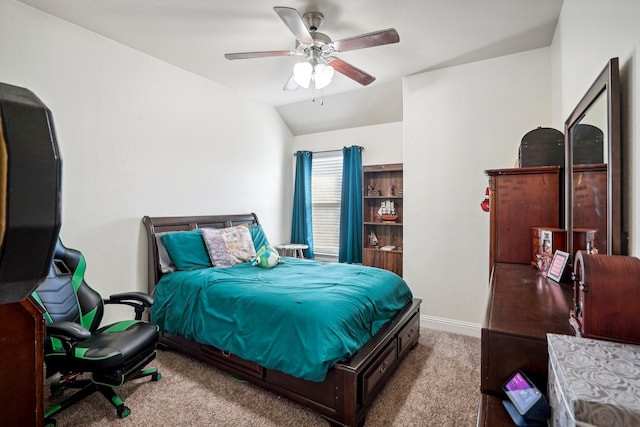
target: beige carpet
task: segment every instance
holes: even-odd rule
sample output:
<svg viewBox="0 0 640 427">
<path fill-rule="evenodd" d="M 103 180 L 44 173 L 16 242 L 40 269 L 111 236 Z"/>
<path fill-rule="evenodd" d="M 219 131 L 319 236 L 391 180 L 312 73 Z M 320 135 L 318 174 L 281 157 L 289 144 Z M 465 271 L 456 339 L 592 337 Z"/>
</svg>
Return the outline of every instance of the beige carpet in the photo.
<svg viewBox="0 0 640 427">
<path fill-rule="evenodd" d="M 162 374 L 160 382 L 150 382 L 148 378 L 132 381 L 119 390 L 119 394 L 131 409 L 131 415 L 124 419 L 118 419 L 115 410 L 98 392 L 56 416 L 57 426 L 203 426 L 285 426 L 326 427 L 330 423 L 314 413 L 275 395 L 248 384 L 239 382 L 218 370 L 173 352 L 159 351 L 157 359 L 150 365 L 158 367 Z M 367 415 L 365 427 L 408 426 L 475 426 L 479 399 L 480 371 L 480 339 L 422 328 L 419 343 L 410 353 L 380 394 Z M 49 408 L 55 401 L 45 389 L 45 407 Z"/>
</svg>

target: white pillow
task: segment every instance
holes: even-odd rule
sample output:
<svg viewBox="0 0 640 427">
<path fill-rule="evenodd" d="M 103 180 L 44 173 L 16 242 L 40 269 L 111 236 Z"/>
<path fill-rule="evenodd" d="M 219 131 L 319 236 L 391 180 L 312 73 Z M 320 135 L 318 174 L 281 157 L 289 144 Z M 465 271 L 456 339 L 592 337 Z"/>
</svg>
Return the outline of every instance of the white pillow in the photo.
<svg viewBox="0 0 640 427">
<path fill-rule="evenodd" d="M 158 254 L 158 258 L 160 269 L 162 273 L 170 273 L 176 271 L 176 267 L 167 250 L 166 247 L 161 239 L 162 235 L 174 233 L 175 232 L 162 232 L 160 233 L 156 233 L 155 236 L 157 246 Z"/>
</svg>

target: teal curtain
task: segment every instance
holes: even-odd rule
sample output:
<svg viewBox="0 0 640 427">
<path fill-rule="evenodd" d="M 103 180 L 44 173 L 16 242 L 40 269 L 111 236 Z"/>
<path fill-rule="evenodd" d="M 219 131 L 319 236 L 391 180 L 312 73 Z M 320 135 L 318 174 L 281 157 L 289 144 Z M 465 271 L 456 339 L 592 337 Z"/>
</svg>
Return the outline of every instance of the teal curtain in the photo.
<svg viewBox="0 0 640 427">
<path fill-rule="evenodd" d="M 343 168 L 340 217 L 339 254 L 338 261 L 346 263 L 362 263 L 362 157 L 361 153 L 362 147 L 357 146 L 343 147 Z"/>
<path fill-rule="evenodd" d="M 295 153 L 296 159 L 296 168 L 292 218 L 291 239 L 291 243 L 296 243 L 309 245 L 305 255 L 306 258 L 314 258 L 313 232 L 312 229 L 312 196 L 311 191 L 312 173 L 312 152 L 308 151 L 299 151 Z"/>
</svg>

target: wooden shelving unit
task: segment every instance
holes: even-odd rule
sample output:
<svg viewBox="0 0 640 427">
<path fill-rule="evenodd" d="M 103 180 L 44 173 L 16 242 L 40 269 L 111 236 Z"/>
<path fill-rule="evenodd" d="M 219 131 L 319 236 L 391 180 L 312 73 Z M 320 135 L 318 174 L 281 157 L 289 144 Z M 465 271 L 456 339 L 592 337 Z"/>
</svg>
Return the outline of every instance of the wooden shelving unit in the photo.
<svg viewBox="0 0 640 427">
<path fill-rule="evenodd" d="M 403 166 L 400 162 L 396 164 L 388 164 L 363 166 L 363 265 L 372 266 L 386 269 L 402 276 L 403 256 Z M 383 203 L 393 204 L 397 217 L 394 221 L 380 219 L 377 214 Z M 377 245 L 371 245 L 370 237 L 372 233 L 376 236 L 378 241 Z M 386 246 L 395 246 L 390 250 L 382 250 Z"/>
</svg>

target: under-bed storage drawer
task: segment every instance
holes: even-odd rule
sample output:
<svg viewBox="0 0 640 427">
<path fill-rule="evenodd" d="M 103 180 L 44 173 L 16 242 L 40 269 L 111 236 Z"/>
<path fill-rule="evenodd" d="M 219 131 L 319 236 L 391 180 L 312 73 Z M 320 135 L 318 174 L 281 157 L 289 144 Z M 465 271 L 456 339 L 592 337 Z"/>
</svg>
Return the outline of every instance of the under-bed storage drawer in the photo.
<svg viewBox="0 0 640 427">
<path fill-rule="evenodd" d="M 392 339 L 375 359 L 370 367 L 364 372 L 362 386 L 363 386 L 362 395 L 363 402 L 366 402 L 370 394 L 374 392 L 377 386 L 380 382 L 386 376 L 387 372 L 397 360 L 397 339 Z"/>
<path fill-rule="evenodd" d="M 242 372 L 258 377 L 262 377 L 263 373 L 263 367 L 256 363 L 245 360 L 233 354 L 223 351 L 211 346 L 205 345 L 201 345 L 201 353 L 209 358 L 217 360 L 217 361 L 228 365 Z"/>
<path fill-rule="evenodd" d="M 408 351 L 417 343 L 419 336 L 420 320 L 418 315 L 416 314 L 401 330 L 398 335 L 398 357 L 401 358 L 404 353 Z"/>
</svg>

